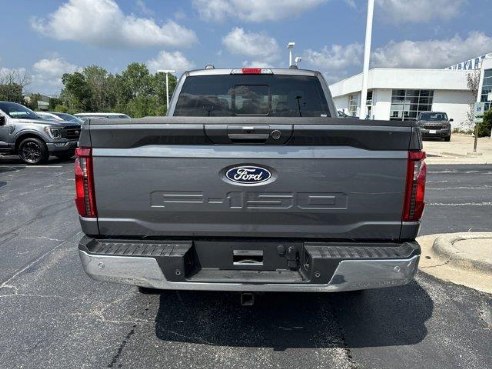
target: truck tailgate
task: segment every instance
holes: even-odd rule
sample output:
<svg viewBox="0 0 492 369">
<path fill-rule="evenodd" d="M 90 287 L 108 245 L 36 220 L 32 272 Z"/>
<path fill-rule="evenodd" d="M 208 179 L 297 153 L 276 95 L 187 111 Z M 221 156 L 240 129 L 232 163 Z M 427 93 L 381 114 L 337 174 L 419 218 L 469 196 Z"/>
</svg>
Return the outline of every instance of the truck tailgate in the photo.
<svg viewBox="0 0 492 369">
<path fill-rule="evenodd" d="M 326 119 L 321 123 L 288 124 L 291 118 L 283 119 L 277 123 L 270 118 L 267 126 L 244 133 L 244 140 L 233 133 L 255 127 L 245 119 L 233 124 L 207 123 L 207 119 L 201 118 L 202 124 L 193 119 L 187 124 L 176 118 L 165 118 L 162 124 L 147 121 L 123 125 L 109 124 L 91 124 L 91 133 L 94 177 L 99 229 L 101 235 L 165 237 L 179 236 L 192 237 L 255 237 L 337 239 L 399 239 L 404 198 L 408 151 L 411 141 L 415 139 L 412 127 L 398 127 L 376 122 L 362 124 L 349 120 Z M 251 167 L 266 171 L 270 179 L 259 183 L 236 183 L 229 178 L 228 170 L 238 168 Z M 279 131 L 282 138 L 272 143 L 273 131 Z"/>
</svg>

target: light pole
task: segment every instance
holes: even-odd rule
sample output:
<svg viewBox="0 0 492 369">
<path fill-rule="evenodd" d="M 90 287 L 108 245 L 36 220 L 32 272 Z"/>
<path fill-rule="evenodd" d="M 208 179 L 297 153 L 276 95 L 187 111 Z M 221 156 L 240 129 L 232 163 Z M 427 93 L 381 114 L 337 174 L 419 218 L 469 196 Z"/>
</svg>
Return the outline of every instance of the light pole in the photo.
<svg viewBox="0 0 492 369">
<path fill-rule="evenodd" d="M 289 42 L 287 46 L 287 47 L 289 50 L 289 68 L 293 63 L 293 49 L 295 45 L 295 42 Z"/>
<path fill-rule="evenodd" d="M 156 72 L 161 73 L 165 73 L 166 79 L 166 109 L 169 110 L 169 73 L 175 73 L 175 70 L 159 70 Z"/>
<path fill-rule="evenodd" d="M 368 0 L 368 7 L 366 29 L 365 43 L 364 54 L 364 60 L 362 80 L 361 103 L 359 119 L 365 119 L 366 117 L 367 89 L 370 58 L 371 48 L 372 33 L 372 29 L 374 9 L 374 0 Z"/>
</svg>

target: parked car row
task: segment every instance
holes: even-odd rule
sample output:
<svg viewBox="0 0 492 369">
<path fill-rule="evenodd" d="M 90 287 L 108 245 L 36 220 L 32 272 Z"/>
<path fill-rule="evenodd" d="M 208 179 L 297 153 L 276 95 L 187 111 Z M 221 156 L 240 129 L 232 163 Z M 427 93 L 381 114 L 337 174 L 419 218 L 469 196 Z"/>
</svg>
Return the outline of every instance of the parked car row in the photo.
<svg viewBox="0 0 492 369">
<path fill-rule="evenodd" d="M 0 154 L 18 155 L 25 164 L 40 164 L 46 162 L 50 155 L 63 159 L 68 159 L 74 156 L 81 129 L 81 124 L 88 119 L 131 119 L 128 115 L 117 113 L 82 113 L 73 115 L 59 112 L 35 112 L 21 104 L 5 101 L 0 101 Z"/>
<path fill-rule="evenodd" d="M 76 117 L 83 120 L 92 119 L 131 119 L 131 117 L 125 114 L 119 113 L 99 113 L 95 112 L 97 113 L 79 113 L 75 114 Z"/>
<path fill-rule="evenodd" d="M 53 112 L 36 112 L 36 114 L 45 120 L 55 121 L 62 122 L 71 122 L 80 124 L 84 123 L 82 119 L 75 116 L 67 113 Z"/>
<path fill-rule="evenodd" d="M 73 157 L 81 130 L 81 126 L 80 122 L 50 119 L 47 117 L 42 117 L 30 109 L 20 104 L 12 102 L 0 101 L 0 153 L 19 155 L 20 159 L 27 164 L 38 164 L 46 162 L 50 155 L 54 155 L 62 159 L 67 159 Z"/>
</svg>

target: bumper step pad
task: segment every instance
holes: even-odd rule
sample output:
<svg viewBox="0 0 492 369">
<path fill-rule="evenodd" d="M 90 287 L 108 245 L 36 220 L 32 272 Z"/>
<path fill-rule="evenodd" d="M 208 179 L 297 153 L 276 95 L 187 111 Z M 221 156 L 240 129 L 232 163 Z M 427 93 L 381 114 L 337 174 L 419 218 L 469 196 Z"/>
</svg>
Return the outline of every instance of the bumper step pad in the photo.
<svg viewBox="0 0 492 369">
<path fill-rule="evenodd" d="M 167 280 L 172 281 L 185 281 L 186 276 L 190 275 L 196 266 L 193 255 L 192 249 L 193 245 L 192 241 L 171 241 L 167 242 L 145 241 L 133 242 L 135 241 L 109 241 L 92 239 L 87 243 L 86 247 L 91 254 L 110 256 L 149 257 L 155 258 L 159 264 Z"/>
<path fill-rule="evenodd" d="M 179 252 L 179 250 L 188 249 L 192 246 L 192 241 L 178 242 L 180 241 L 172 242 L 168 242 L 142 241 L 137 242 L 127 241 L 111 241 L 107 242 L 103 240 L 97 240 L 93 239 L 87 246 L 87 247 L 91 253 L 103 255 L 130 256 L 168 256 L 172 253 Z"/>
<path fill-rule="evenodd" d="M 305 249 L 314 257 L 332 259 L 351 259 L 392 259 L 405 258 L 411 256 L 416 251 L 413 243 L 394 244 L 394 246 L 360 246 L 357 244 L 349 244 L 342 246 L 336 246 L 331 243 L 309 242 L 304 243 Z"/>
</svg>

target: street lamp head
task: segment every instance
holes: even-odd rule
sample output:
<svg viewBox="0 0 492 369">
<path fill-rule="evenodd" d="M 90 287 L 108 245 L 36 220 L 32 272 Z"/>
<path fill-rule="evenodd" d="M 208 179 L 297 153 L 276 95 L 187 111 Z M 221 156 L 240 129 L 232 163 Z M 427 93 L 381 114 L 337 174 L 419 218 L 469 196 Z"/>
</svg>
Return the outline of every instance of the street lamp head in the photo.
<svg viewBox="0 0 492 369">
<path fill-rule="evenodd" d="M 295 42 L 289 42 L 287 46 L 290 50 L 291 49 L 295 46 Z"/>
<path fill-rule="evenodd" d="M 170 73 L 174 73 L 177 71 L 173 70 L 164 70 L 160 69 L 162 70 L 157 70 L 158 73 L 167 73 L 165 74 Z"/>
</svg>

